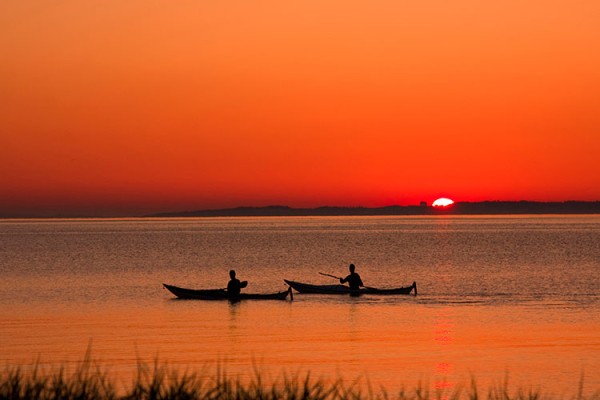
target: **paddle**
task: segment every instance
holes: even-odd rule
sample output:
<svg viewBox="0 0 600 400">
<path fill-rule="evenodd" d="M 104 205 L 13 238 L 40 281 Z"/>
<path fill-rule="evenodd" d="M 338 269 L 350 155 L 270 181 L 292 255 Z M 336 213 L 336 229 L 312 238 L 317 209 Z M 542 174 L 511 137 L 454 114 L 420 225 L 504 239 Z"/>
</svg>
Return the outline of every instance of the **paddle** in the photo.
<svg viewBox="0 0 600 400">
<path fill-rule="evenodd" d="M 319 274 L 330 277 L 340 280 L 340 279 L 344 279 L 343 278 L 329 274 L 325 273 L 319 272 Z"/>
</svg>

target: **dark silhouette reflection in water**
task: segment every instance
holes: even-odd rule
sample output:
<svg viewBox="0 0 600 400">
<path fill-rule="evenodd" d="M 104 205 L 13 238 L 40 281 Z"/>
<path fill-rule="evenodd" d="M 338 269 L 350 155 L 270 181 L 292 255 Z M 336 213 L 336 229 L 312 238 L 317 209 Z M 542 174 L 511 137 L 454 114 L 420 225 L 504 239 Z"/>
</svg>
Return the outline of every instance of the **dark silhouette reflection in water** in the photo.
<svg viewBox="0 0 600 400">
<path fill-rule="evenodd" d="M 352 302 L 349 306 L 348 315 L 348 320 L 349 322 L 346 340 L 348 342 L 346 346 L 349 347 L 350 361 L 357 366 L 364 364 L 364 355 L 362 354 L 363 348 L 362 344 L 364 339 L 362 329 L 361 331 L 359 322 L 360 316 L 360 311 L 356 302 Z"/>
<path fill-rule="evenodd" d="M 240 302 L 231 301 L 230 300 L 228 309 L 229 313 L 229 330 L 230 334 L 235 334 L 238 329 L 238 321 Z"/>
</svg>

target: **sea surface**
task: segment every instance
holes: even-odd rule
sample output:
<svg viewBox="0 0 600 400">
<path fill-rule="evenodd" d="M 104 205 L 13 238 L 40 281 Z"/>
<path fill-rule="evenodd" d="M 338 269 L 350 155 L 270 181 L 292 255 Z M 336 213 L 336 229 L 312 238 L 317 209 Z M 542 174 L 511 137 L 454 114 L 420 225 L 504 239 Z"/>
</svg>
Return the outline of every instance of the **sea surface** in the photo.
<svg viewBox="0 0 600 400">
<path fill-rule="evenodd" d="M 455 390 L 470 383 L 473 376 L 483 389 L 508 382 L 509 388 L 538 389 L 557 396 L 574 397 L 582 381 L 585 394 L 600 391 L 600 216 L 440 216 L 432 217 L 309 217 L 59 220 L 0 220 L 0 364 L 28 367 L 37 362 L 47 366 L 76 365 L 90 347 L 94 358 L 125 382 L 137 369 L 137 363 L 159 360 L 180 369 L 214 369 L 217 365 L 243 380 L 258 370 L 267 375 L 310 372 L 312 376 L 386 388 L 392 394 L 403 387 L 409 391 L 420 384 L 439 390 Z M 236 269 L 239 278 L 250 282 L 245 292 L 265 293 L 286 290 L 283 278 L 317 284 L 333 284 L 336 280 L 318 274 L 347 275 L 348 263 L 354 263 L 366 286 L 384 287 L 418 285 L 418 296 L 336 296 L 295 294 L 293 301 L 247 301 L 239 303 L 177 300 L 161 286 L 163 282 L 189 288 L 221 288 L 227 285 L 229 269 Z"/>
</svg>

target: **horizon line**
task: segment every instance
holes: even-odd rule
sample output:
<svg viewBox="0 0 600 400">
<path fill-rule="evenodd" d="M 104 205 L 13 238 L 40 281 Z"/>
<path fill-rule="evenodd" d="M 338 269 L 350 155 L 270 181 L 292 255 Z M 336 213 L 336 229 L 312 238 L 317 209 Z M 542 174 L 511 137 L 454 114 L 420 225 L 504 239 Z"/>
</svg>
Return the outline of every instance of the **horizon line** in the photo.
<svg viewBox="0 0 600 400">
<path fill-rule="evenodd" d="M 207 208 L 203 209 L 153 212 L 140 215 L 131 214 L 127 215 L 115 213 L 106 215 L 87 213 L 70 214 L 66 212 L 55 213 L 51 215 L 36 214 L 32 213 L 19 215 L 0 215 L 0 219 L 99 219 L 122 218 L 158 218 L 181 217 L 192 217 L 196 214 L 205 214 L 200 216 L 252 216 L 251 212 L 257 212 L 256 216 L 276 216 L 280 214 L 259 213 L 262 211 L 279 211 L 282 217 L 281 212 L 297 213 L 306 213 L 297 216 L 308 215 L 327 215 L 326 211 L 330 211 L 336 215 L 344 215 L 342 211 L 363 211 L 365 216 L 370 211 L 374 212 L 392 209 L 409 211 L 413 212 L 403 215 L 470 214 L 542 214 L 596 214 L 600 213 L 600 200 L 575 200 L 553 201 L 521 200 L 485 200 L 481 201 L 457 201 L 448 206 L 434 206 L 430 203 L 422 202 L 418 204 L 402 205 L 394 204 L 372 207 L 359 205 L 355 206 L 340 206 L 324 205 L 313 207 L 296 207 L 278 204 L 273 204 L 262 206 L 243 205 L 223 208 Z M 378 215 L 398 215 L 392 213 L 388 214 L 384 212 Z M 322 212 L 315 214 L 310 214 L 311 211 Z M 245 211 L 249 213 L 236 214 Z M 476 209 L 468 207 L 481 207 Z M 504 210 L 498 208 L 509 208 Z M 351 213 L 346 215 L 357 215 Z M 558 209 L 552 207 L 565 208 Z"/>
</svg>

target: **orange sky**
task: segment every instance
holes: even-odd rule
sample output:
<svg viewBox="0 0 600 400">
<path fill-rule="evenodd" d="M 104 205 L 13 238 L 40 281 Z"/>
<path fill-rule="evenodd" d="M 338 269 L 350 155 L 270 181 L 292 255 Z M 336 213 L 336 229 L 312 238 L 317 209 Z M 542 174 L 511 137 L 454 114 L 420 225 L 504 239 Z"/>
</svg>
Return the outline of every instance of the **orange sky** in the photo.
<svg viewBox="0 0 600 400">
<path fill-rule="evenodd" d="M 327 205 L 356 206 L 408 205 L 445 196 L 458 201 L 489 200 L 600 200 L 600 1 L 580 1 L 378 0 L 224 1 L 208 0 L 40 1 L 7 0 L 0 2 L 0 216 L 67 214 L 139 215 L 151 212 L 253 205 L 285 204 L 298 207 Z"/>
</svg>

